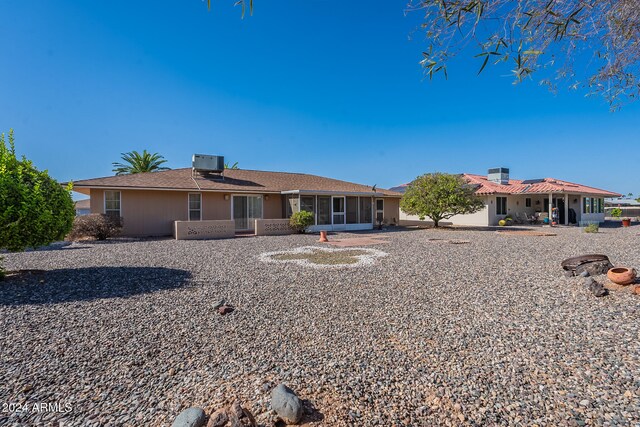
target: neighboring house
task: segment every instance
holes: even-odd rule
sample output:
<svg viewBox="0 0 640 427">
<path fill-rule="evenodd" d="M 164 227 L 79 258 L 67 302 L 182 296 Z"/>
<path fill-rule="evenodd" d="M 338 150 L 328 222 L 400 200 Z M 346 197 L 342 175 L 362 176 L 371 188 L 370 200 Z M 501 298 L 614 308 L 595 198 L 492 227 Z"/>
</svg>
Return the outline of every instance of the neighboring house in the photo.
<svg viewBox="0 0 640 427">
<path fill-rule="evenodd" d="M 129 236 L 160 236 L 173 234 L 174 221 L 201 221 L 234 220 L 236 232 L 254 232 L 255 219 L 287 219 L 294 212 L 302 210 L 314 213 L 315 224 L 310 231 L 329 230 L 371 230 L 378 219 L 390 224 L 397 224 L 399 220 L 399 202 L 401 194 L 368 186 L 308 174 L 234 169 L 222 169 L 223 157 L 195 155 L 192 168 L 98 178 L 74 181 L 73 190 L 90 196 L 91 212 L 122 216 L 124 225 L 123 234 Z M 198 163 L 198 158 L 212 158 L 220 166 L 216 168 Z"/>
<path fill-rule="evenodd" d="M 475 214 L 463 215 L 457 215 L 446 221 L 455 225 L 464 225 L 487 226 L 498 225 L 498 221 L 509 215 L 514 219 L 549 214 L 549 200 L 552 207 L 558 208 L 559 218 L 559 224 L 571 224 L 581 222 L 601 222 L 605 220 L 604 204 L 604 198 L 619 197 L 617 193 L 552 178 L 548 178 L 524 180 L 509 179 L 509 169 L 505 168 L 489 169 L 488 175 L 461 174 L 468 183 L 476 188 L 475 193 L 484 200 L 485 208 Z M 419 221 L 418 217 L 408 215 L 401 211 L 400 218 L 402 224 L 409 224 Z M 403 192 L 408 184 L 393 188 L 394 191 Z"/>
<path fill-rule="evenodd" d="M 625 218 L 631 218 L 640 217 L 640 202 L 636 199 L 628 197 L 621 197 L 619 198 L 609 199 L 605 200 L 605 213 L 606 217 L 611 217 L 611 210 L 616 207 L 621 209 L 622 213 L 621 217 Z"/>
<path fill-rule="evenodd" d="M 90 199 L 83 199 L 74 202 L 76 214 L 76 216 L 86 215 L 90 213 L 91 213 L 90 206 Z"/>
</svg>

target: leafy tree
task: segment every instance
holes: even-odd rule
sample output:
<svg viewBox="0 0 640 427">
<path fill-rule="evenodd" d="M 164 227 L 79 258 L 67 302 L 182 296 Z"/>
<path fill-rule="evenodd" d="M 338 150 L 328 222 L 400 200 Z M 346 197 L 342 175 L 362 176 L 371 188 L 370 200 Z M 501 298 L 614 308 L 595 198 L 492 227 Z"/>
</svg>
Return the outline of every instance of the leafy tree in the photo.
<svg viewBox="0 0 640 427">
<path fill-rule="evenodd" d="M 598 0 L 576 1 L 542 0 L 410 0 L 409 9 L 424 13 L 423 28 L 429 45 L 423 54 L 422 64 L 428 77 L 440 72 L 446 77 L 448 59 L 472 46 L 477 52 L 479 74 L 488 64 L 509 63 L 516 83 L 538 72 L 542 76 L 541 82 L 555 90 L 556 82 L 563 81 L 571 88 L 585 87 L 589 93 L 598 93 L 605 97 L 615 109 L 622 100 L 637 97 L 640 93 L 640 8 L 637 0 Z"/>
<path fill-rule="evenodd" d="M 462 176 L 442 173 L 430 173 L 418 177 L 407 187 L 400 204 L 401 210 L 410 215 L 416 215 L 422 220 L 428 217 L 434 222 L 434 226 L 438 227 L 441 220 L 450 218 L 455 215 L 476 213 L 485 207 L 483 201 L 475 195 L 473 186 L 469 185 Z"/>
<path fill-rule="evenodd" d="M 12 251 L 19 251 L 49 244 L 54 241 L 63 239 L 71 228 L 75 214 L 74 204 L 71 197 L 71 183 L 64 188 L 44 171 L 38 171 L 27 158 L 18 159 L 16 156 L 13 130 L 9 130 L 8 145 L 4 133 L 0 134 L 0 249 L 6 249 Z"/>
<path fill-rule="evenodd" d="M 114 167 L 113 171 L 118 175 L 132 174 L 146 172 L 153 172 L 171 169 L 170 168 L 160 166 L 168 161 L 161 155 L 157 153 L 150 154 L 146 149 L 141 153 L 134 151 L 126 153 L 122 153 L 122 159 L 125 163 L 120 163 L 116 162 L 112 163 Z"/>
</svg>

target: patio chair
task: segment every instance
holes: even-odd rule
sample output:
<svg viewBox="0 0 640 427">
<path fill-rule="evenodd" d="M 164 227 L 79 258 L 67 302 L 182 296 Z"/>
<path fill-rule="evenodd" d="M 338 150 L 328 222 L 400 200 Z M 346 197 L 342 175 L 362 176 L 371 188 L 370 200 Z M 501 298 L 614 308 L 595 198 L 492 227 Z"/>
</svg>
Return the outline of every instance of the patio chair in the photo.
<svg viewBox="0 0 640 427">
<path fill-rule="evenodd" d="M 529 224 L 533 224 L 537 223 L 538 219 L 534 216 L 529 217 L 525 211 L 523 214 L 526 220 Z"/>
<path fill-rule="evenodd" d="M 528 220 L 523 218 L 519 212 L 516 212 L 514 216 L 514 221 L 518 224 L 524 224 L 528 222 Z M 527 215 L 525 214 L 524 214 L 525 216 Z"/>
</svg>

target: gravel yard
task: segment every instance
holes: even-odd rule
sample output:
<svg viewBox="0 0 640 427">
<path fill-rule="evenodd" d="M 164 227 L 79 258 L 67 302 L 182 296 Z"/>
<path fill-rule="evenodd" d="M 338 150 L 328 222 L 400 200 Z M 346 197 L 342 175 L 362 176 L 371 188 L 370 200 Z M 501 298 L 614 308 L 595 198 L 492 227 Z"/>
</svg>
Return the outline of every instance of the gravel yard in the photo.
<svg viewBox="0 0 640 427">
<path fill-rule="evenodd" d="M 118 425 L 144 426 L 169 425 L 182 409 L 197 405 L 209 413 L 238 397 L 259 421 L 268 419 L 269 389 L 283 381 L 318 410 L 307 419 L 310 426 L 544 425 L 640 426 L 640 296 L 618 291 L 599 299 L 588 292 L 578 278 L 564 278 L 559 264 L 564 258 L 589 253 L 606 253 L 614 264 L 640 267 L 639 227 L 602 229 L 600 234 L 587 234 L 576 228 L 557 228 L 553 237 L 502 235 L 492 231 L 405 229 L 384 234 L 390 243 L 368 247 L 388 253 L 370 265 L 352 268 L 311 268 L 292 263 L 266 263 L 259 260 L 262 253 L 316 245 L 317 235 L 242 238 L 214 241 L 147 240 L 76 244 L 60 249 L 5 255 L 5 268 L 51 270 L 31 275 L 25 282 L 0 282 L 0 405 L 28 404 L 26 412 L 0 412 L 0 425 L 44 425 L 53 420 L 65 426 Z M 224 297 L 236 310 L 222 317 L 213 307 Z M 33 411 L 31 404 L 59 402 L 61 411 Z M 470 241 L 452 245 L 447 239 Z M 340 238 L 364 235 L 341 233 Z"/>
</svg>

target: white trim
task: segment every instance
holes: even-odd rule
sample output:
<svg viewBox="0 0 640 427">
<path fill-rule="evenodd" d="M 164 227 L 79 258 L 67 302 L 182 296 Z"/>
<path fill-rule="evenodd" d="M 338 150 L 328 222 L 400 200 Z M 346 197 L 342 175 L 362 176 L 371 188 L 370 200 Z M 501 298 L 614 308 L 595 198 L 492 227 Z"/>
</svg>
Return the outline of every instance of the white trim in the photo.
<svg viewBox="0 0 640 427">
<path fill-rule="evenodd" d="M 200 207 L 199 211 L 200 215 L 198 221 L 202 221 L 203 213 L 203 211 L 202 194 L 198 192 L 189 192 L 187 195 L 187 220 L 192 222 L 191 217 L 191 213 L 192 209 L 190 207 L 190 195 L 199 195 L 200 199 Z"/>
</svg>

